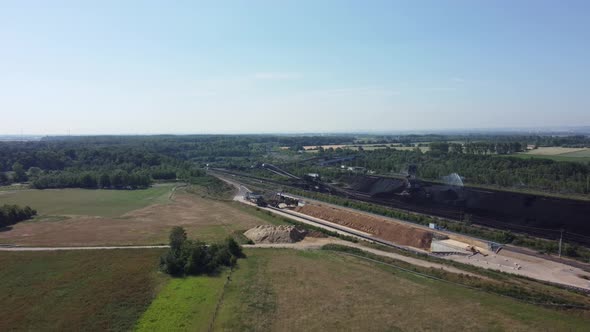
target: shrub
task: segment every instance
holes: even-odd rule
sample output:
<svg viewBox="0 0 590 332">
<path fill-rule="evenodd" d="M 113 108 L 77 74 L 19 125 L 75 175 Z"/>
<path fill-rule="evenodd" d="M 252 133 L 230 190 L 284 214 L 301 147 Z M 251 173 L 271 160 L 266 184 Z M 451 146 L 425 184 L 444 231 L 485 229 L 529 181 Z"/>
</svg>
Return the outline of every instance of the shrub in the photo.
<svg viewBox="0 0 590 332">
<path fill-rule="evenodd" d="M 241 247 L 233 238 L 229 237 L 225 242 L 208 245 L 203 242 L 192 240 L 188 240 L 185 231 L 182 227 L 175 227 L 171 230 L 170 237 L 170 249 L 160 259 L 160 269 L 164 272 L 174 276 L 207 274 L 214 273 L 221 267 L 224 266 L 232 267 L 237 263 L 237 259 L 245 257 Z"/>
<path fill-rule="evenodd" d="M 23 208 L 17 205 L 10 205 L 4 204 L 6 205 L 0 206 L 0 227 L 9 226 L 21 221 L 29 219 L 36 215 L 37 211 L 27 206 Z"/>
</svg>

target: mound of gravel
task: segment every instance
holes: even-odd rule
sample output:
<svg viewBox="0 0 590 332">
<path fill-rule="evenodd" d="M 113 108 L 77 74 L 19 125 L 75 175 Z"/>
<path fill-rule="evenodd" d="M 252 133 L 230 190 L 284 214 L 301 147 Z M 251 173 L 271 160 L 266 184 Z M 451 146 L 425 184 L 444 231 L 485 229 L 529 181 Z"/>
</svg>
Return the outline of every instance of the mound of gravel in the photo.
<svg viewBox="0 0 590 332">
<path fill-rule="evenodd" d="M 244 235 L 255 243 L 293 243 L 302 240 L 307 234 L 306 230 L 299 229 L 294 226 L 280 225 L 282 226 L 260 225 L 245 232 Z"/>
</svg>

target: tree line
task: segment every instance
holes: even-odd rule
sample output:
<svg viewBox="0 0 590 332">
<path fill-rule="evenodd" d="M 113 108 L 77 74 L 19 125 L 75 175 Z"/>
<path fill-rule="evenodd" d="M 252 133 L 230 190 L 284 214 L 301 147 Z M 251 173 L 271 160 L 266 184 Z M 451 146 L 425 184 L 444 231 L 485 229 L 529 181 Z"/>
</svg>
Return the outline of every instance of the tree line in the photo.
<svg viewBox="0 0 590 332">
<path fill-rule="evenodd" d="M 446 142 L 431 142 L 429 145 L 430 151 L 435 154 L 458 153 L 485 155 L 490 154 L 498 154 L 502 155 L 522 152 L 526 147 L 526 143 L 519 142 L 515 141 L 511 142 L 495 142 L 491 141 L 489 142 L 467 142 L 463 144 L 462 143 Z"/>
<path fill-rule="evenodd" d="M 259 162 L 267 162 L 278 150 L 278 146 L 293 146 L 347 143 L 355 141 L 355 136 L 285 136 L 251 135 L 230 136 L 224 135 L 196 135 L 182 136 L 162 135 L 158 136 L 129 136 L 61 137 L 47 138 L 39 142 L 0 142 L 0 185 L 28 181 L 38 188 L 57 188 L 72 187 L 95 188 L 142 188 L 153 181 L 183 179 L 198 176 L 199 168 L 207 164 L 245 170 Z M 431 151 L 425 154 L 420 151 L 397 151 L 391 148 L 369 151 L 357 151 L 337 149 L 328 149 L 319 153 L 319 157 L 354 155 L 359 156 L 350 166 L 362 166 L 380 173 L 398 173 L 405 170 L 409 164 L 418 164 L 418 176 L 426 179 L 437 180 L 442 176 L 455 172 L 464 177 L 467 183 L 503 186 L 525 186 L 541 190 L 578 193 L 589 193 L 588 164 L 560 162 L 538 159 L 496 158 L 495 155 L 510 154 L 525 149 L 527 144 L 548 144 L 577 145 L 590 144 L 590 138 L 582 136 L 557 137 L 553 136 L 494 135 L 418 135 L 396 136 L 379 136 L 381 141 L 394 142 L 430 142 Z M 464 144 L 456 143 L 450 139 L 463 140 Z"/>
<path fill-rule="evenodd" d="M 71 172 L 67 171 L 57 172 L 53 172 L 41 175 L 31 182 L 31 187 L 38 189 L 59 188 L 74 188 L 103 189 L 131 189 L 146 188 L 151 185 L 152 179 L 149 174 L 138 172 L 128 172 L 120 170 L 116 170 L 110 174 L 97 172 Z"/>
<path fill-rule="evenodd" d="M 12 225 L 24 220 L 30 219 L 37 214 L 37 211 L 28 206 L 22 207 L 15 205 L 11 205 L 5 204 L 0 207 L 0 227 L 4 227 Z"/>
</svg>

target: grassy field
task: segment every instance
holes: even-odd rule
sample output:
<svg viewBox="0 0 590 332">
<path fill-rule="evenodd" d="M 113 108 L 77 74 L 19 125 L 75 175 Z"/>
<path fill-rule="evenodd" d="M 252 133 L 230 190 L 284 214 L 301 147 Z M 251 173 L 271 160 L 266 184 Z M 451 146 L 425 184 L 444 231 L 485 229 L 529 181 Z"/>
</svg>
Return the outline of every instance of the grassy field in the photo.
<svg viewBox="0 0 590 332">
<path fill-rule="evenodd" d="M 581 162 L 590 162 L 590 149 L 582 148 L 574 148 L 552 147 L 540 147 L 537 149 L 531 150 L 527 152 L 523 153 L 513 154 L 504 156 L 509 157 L 514 157 L 526 159 L 530 158 L 534 158 L 549 159 L 556 161 Z"/>
<path fill-rule="evenodd" d="M 555 147 L 539 147 L 536 149 L 530 150 L 526 152 L 526 154 L 541 155 L 547 155 L 552 156 L 559 155 L 581 153 L 583 157 L 585 153 L 589 150 L 585 148 L 577 148 Z M 584 156 L 590 156 L 589 154 Z M 571 156 L 576 156 L 575 154 Z"/>
<path fill-rule="evenodd" d="M 529 159 L 533 158 L 538 159 L 548 159 L 556 161 L 579 162 L 590 162 L 590 157 L 572 157 L 565 155 L 538 155 L 526 153 L 517 153 L 519 154 L 501 155 L 496 155 L 499 157 L 512 157 L 524 159 Z"/>
<path fill-rule="evenodd" d="M 132 328 L 140 316 L 150 304 L 158 291 L 169 278 L 157 272 L 157 260 L 163 251 L 156 249 L 146 250 L 117 250 L 38 252 L 0 252 L 0 303 L 2 303 L 2 316 L 0 320 L 0 331 L 18 330 L 23 331 L 84 331 L 97 330 L 126 331 Z"/>
<path fill-rule="evenodd" d="M 100 207 L 89 206 L 84 209 L 80 209 L 78 213 L 97 213 L 117 215 L 113 217 L 78 215 L 60 218 L 43 216 L 2 229 L 0 233 L 0 243 L 34 246 L 75 246 L 167 244 L 170 229 L 175 226 L 181 226 L 185 228 L 189 236 L 207 242 L 220 241 L 237 231 L 243 231 L 258 225 L 269 223 L 263 214 L 235 203 L 206 198 L 188 193 L 183 188 L 177 189 L 171 200 L 168 199 L 170 187 L 154 188 L 161 191 L 156 192 L 152 191 L 151 200 L 139 202 L 147 204 L 165 201 L 165 204 L 152 204 L 146 207 L 121 205 L 116 199 L 122 194 L 139 194 L 127 191 L 122 192 L 112 191 L 79 191 L 85 194 L 94 195 L 98 192 L 102 195 L 114 195 L 105 197 Z M 54 212 L 71 210 L 77 208 L 64 198 L 72 195 L 71 189 L 61 191 L 53 191 L 53 196 L 59 197 L 42 196 L 57 205 L 51 207 Z M 134 208 L 139 208 L 122 215 L 115 214 Z M 128 205 L 139 204 L 137 199 Z M 49 203 L 40 199 L 40 205 Z M 28 190 L 25 194 L 30 195 Z"/>
<path fill-rule="evenodd" d="M 509 299 L 425 278 L 352 257 L 321 251 L 297 252 L 290 250 L 255 249 L 247 251 L 248 258 L 240 261 L 225 294 L 224 301 L 214 326 L 216 330 L 245 331 L 294 330 L 318 331 L 331 330 L 550 330 L 583 330 L 590 326 L 590 319 L 579 314 L 552 310 L 525 304 Z"/>
<path fill-rule="evenodd" d="M 562 156 L 569 157 L 586 158 L 590 158 L 590 149 L 585 149 L 577 151 L 576 151 L 559 154 Z"/>
<path fill-rule="evenodd" d="M 140 319 L 136 327 L 136 331 L 207 331 L 212 320 L 218 301 L 219 301 L 228 272 L 227 271 L 218 276 L 204 276 L 180 278 L 172 279 L 160 293 Z"/>
<path fill-rule="evenodd" d="M 552 310 L 426 278 L 353 257 L 326 251 L 298 251 L 286 249 L 247 249 L 247 259 L 241 259 L 224 292 L 224 287 L 229 271 L 225 270 L 217 276 L 171 278 L 157 272 L 158 257 L 164 251 L 155 249 L 137 250 L 0 253 L 0 298 L 3 308 L 0 330 L 57 330 L 61 331 L 98 330 L 126 331 L 134 328 L 139 331 L 207 331 L 212 322 L 215 331 L 281 331 L 285 330 L 326 331 L 355 330 L 520 330 L 584 330 L 590 325 L 590 317 L 577 312 Z M 213 317 L 219 302 L 217 317 Z"/>
<path fill-rule="evenodd" d="M 28 190 L 10 191 L 0 192 L 0 204 L 9 204 L 28 205 L 37 210 L 40 215 L 85 215 L 92 216 L 113 217 L 121 215 L 125 213 L 151 204 L 166 202 L 173 185 L 161 185 L 141 190 L 105 190 L 71 189 Z"/>
</svg>

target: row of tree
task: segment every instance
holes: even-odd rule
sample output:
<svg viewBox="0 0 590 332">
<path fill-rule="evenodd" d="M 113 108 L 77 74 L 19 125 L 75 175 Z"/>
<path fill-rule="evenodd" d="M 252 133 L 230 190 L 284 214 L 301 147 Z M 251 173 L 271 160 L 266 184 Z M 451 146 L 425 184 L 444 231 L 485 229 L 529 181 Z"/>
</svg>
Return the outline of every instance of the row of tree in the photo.
<svg viewBox="0 0 590 332">
<path fill-rule="evenodd" d="M 29 207 L 30 206 L 21 207 L 17 205 L 9 205 L 5 204 L 5 205 L 0 206 L 0 227 L 4 227 L 9 226 L 21 221 L 29 219 L 36 215 L 37 211 Z"/>
<path fill-rule="evenodd" d="M 152 182 L 150 175 L 142 172 L 128 172 L 121 170 L 117 170 L 109 174 L 110 173 L 88 172 L 71 172 L 67 171 L 59 172 L 53 172 L 41 175 L 31 182 L 31 187 L 38 189 L 61 188 L 116 189 L 131 189 L 146 188 L 150 186 Z"/>
<path fill-rule="evenodd" d="M 433 142 L 429 144 L 430 152 L 437 154 L 454 153 L 463 154 L 461 153 L 482 155 L 493 154 L 510 154 L 520 152 L 527 146 L 520 142 L 468 142 L 463 144 L 459 143 L 439 142 Z"/>
<path fill-rule="evenodd" d="M 477 142 L 475 143 L 465 143 L 463 147 L 463 152 L 469 154 L 509 154 L 525 151 L 523 150 L 527 147 L 524 143 L 518 142 Z"/>
<path fill-rule="evenodd" d="M 174 227 L 171 232 L 169 237 L 170 241 L 170 249 L 160 259 L 160 269 L 164 272 L 174 276 L 206 274 L 215 273 L 221 266 L 234 266 L 239 258 L 245 257 L 239 244 L 233 238 L 229 237 L 226 242 L 208 245 L 202 242 L 187 239 L 186 231 L 181 227 Z"/>
</svg>

